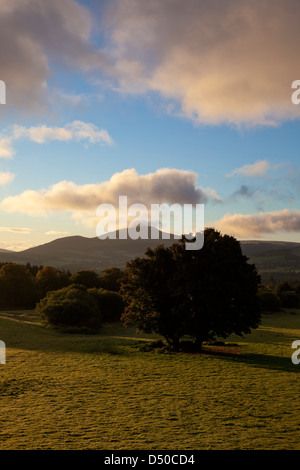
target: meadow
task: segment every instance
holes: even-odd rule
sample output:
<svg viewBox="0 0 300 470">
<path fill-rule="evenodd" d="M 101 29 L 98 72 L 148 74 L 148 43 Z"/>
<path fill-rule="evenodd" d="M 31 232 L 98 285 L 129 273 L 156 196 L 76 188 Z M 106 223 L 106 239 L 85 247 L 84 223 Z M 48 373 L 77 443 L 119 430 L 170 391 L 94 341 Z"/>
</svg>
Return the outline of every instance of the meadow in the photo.
<svg viewBox="0 0 300 470">
<path fill-rule="evenodd" d="M 292 363 L 292 342 L 300 338 L 300 310 L 287 310 L 276 314 L 264 315 L 260 328 L 243 338 L 232 336 L 225 341 L 225 345 L 206 345 L 202 354 L 174 353 L 158 351 L 141 351 L 141 345 L 147 345 L 155 337 L 150 335 L 137 335 L 134 329 L 126 329 L 120 324 L 106 324 L 98 335 L 67 334 L 45 327 L 33 311 L 12 311 L 0 313 L 0 339 L 6 342 L 6 364 L 0 365 L 0 450 L 60 449 L 73 450 L 93 449 L 116 450 L 192 450 L 279 449 L 290 450 L 300 449 L 300 413 L 299 378 L 300 366 Z"/>
</svg>

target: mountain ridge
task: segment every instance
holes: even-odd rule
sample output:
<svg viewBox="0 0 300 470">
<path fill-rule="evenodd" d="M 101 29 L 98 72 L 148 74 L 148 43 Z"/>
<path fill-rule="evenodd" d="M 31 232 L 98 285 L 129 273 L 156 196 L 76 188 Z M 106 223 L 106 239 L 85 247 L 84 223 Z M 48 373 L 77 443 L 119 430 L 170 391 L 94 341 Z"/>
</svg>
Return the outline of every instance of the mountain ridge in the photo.
<svg viewBox="0 0 300 470">
<path fill-rule="evenodd" d="M 119 234 L 125 237 L 124 231 L 116 231 L 116 239 L 108 238 L 102 241 L 97 237 L 86 237 L 78 235 L 62 237 L 43 244 L 20 251 L 0 250 L 0 262 L 11 262 L 41 266 L 49 265 L 74 272 L 80 269 L 90 269 L 99 272 L 108 267 L 125 267 L 126 262 L 138 256 L 142 257 L 148 247 L 153 248 L 160 244 L 169 246 L 178 240 L 171 234 L 164 234 L 160 231 L 156 232 L 157 239 L 142 239 L 132 240 L 128 238 L 118 238 Z M 250 261 L 256 264 L 258 271 L 271 274 L 282 273 L 292 273 L 300 278 L 300 242 L 253 240 L 240 240 L 243 253 L 248 257 Z"/>
</svg>

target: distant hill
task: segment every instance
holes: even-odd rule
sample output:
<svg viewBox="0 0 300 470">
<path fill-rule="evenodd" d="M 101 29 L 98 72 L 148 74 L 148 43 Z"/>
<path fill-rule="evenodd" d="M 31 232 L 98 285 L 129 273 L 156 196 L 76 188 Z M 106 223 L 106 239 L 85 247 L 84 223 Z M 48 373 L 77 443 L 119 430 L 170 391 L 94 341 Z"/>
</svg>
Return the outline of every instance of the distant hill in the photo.
<svg viewBox="0 0 300 470">
<path fill-rule="evenodd" d="M 148 247 L 154 248 L 159 244 L 170 245 L 175 242 L 173 236 L 169 239 L 163 239 L 163 233 L 157 230 L 157 235 L 158 239 L 152 240 L 151 239 L 145 240 L 139 239 L 135 240 L 127 239 L 119 239 L 119 230 L 116 234 L 117 239 L 109 239 L 101 240 L 97 237 L 92 238 L 88 238 L 80 236 L 73 236 L 57 239 L 48 243 L 18 252 L 0 252 L 0 262 L 13 262 L 23 264 L 29 263 L 32 265 L 51 265 L 63 269 L 69 270 L 73 272 L 80 269 L 91 269 L 100 272 L 107 267 L 115 266 L 120 268 L 125 267 L 126 262 L 138 256 L 143 256 Z"/>
<path fill-rule="evenodd" d="M 123 268 L 128 261 L 138 256 L 143 256 L 148 247 L 153 248 L 159 244 L 170 245 L 176 241 L 173 237 L 164 240 L 162 232 L 157 231 L 157 239 L 140 240 L 119 239 L 119 232 L 115 232 L 117 239 L 111 239 L 101 240 L 96 237 L 90 238 L 79 236 L 66 237 L 19 252 L 14 252 L 0 249 L 0 262 L 12 262 L 24 264 L 29 263 L 33 265 L 50 265 L 73 272 L 80 269 L 90 269 L 100 272 L 107 267 L 113 266 Z M 249 240 L 241 242 L 243 253 L 249 258 L 251 263 L 255 263 L 259 272 L 266 278 L 272 275 L 276 278 L 300 277 L 300 243 L 292 242 L 282 242 Z"/>
<path fill-rule="evenodd" d="M 300 243 L 294 242 L 268 241 L 242 241 L 241 244 L 244 254 L 249 257 L 250 261 L 255 264 L 263 279 L 267 279 L 272 275 L 275 279 L 300 278 Z"/>
</svg>

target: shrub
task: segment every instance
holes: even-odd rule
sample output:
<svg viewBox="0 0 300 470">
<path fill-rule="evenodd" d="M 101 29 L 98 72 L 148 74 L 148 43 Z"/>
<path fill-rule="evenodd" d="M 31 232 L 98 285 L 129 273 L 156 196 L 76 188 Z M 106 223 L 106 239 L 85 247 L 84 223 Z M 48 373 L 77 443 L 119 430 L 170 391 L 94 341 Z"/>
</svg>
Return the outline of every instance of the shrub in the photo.
<svg viewBox="0 0 300 470">
<path fill-rule="evenodd" d="M 292 290 L 292 288 L 289 282 L 287 281 L 282 281 L 280 282 L 279 282 L 276 288 L 276 292 L 278 296 L 279 295 L 283 293 L 283 292 L 287 292 Z"/>
<path fill-rule="evenodd" d="M 93 295 L 101 312 L 103 316 L 103 322 L 113 322 L 120 321 L 122 315 L 124 311 L 124 302 L 122 297 L 119 293 L 111 291 L 101 289 L 93 289 L 89 289 L 88 292 Z"/>
<path fill-rule="evenodd" d="M 59 290 L 48 292 L 46 296 L 37 305 L 36 310 L 49 324 L 61 327 L 85 327 L 96 330 L 102 325 L 102 318 L 101 313 L 93 295 L 89 294 L 85 286 L 74 285 L 74 284 Z"/>
<path fill-rule="evenodd" d="M 295 292 L 284 292 L 280 295 L 280 299 L 283 307 L 288 308 L 297 308 L 299 305 L 299 298 Z"/>
<path fill-rule="evenodd" d="M 279 297 L 274 293 L 270 291 L 260 291 L 258 295 L 260 303 L 261 309 L 262 311 L 266 312 L 270 312 L 279 311 L 279 310 L 281 306 L 281 301 Z"/>
</svg>

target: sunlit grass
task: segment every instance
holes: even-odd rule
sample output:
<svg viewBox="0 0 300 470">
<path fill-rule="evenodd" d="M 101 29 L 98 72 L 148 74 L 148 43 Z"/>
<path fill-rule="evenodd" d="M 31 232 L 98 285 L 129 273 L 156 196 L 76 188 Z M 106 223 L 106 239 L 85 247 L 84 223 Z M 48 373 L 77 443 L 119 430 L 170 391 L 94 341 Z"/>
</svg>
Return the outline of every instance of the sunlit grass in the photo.
<svg viewBox="0 0 300 470">
<path fill-rule="evenodd" d="M 69 335 L 44 327 L 37 317 L 29 312 L 8 312 L 0 314 L 0 339 L 6 342 L 7 350 L 6 365 L 0 365 L 0 449 L 193 449 L 300 449 L 300 429 L 299 366 L 293 365 L 291 359 L 293 341 L 300 338 L 300 310 L 294 314 L 286 313 L 265 316 L 260 328 L 244 338 L 232 337 L 225 341 L 232 346 L 206 346 L 205 354 L 143 352 L 138 349 L 141 342 L 151 339 L 152 335 L 136 336 L 134 329 L 125 329 L 120 325 L 106 325 L 100 335 Z"/>
</svg>

